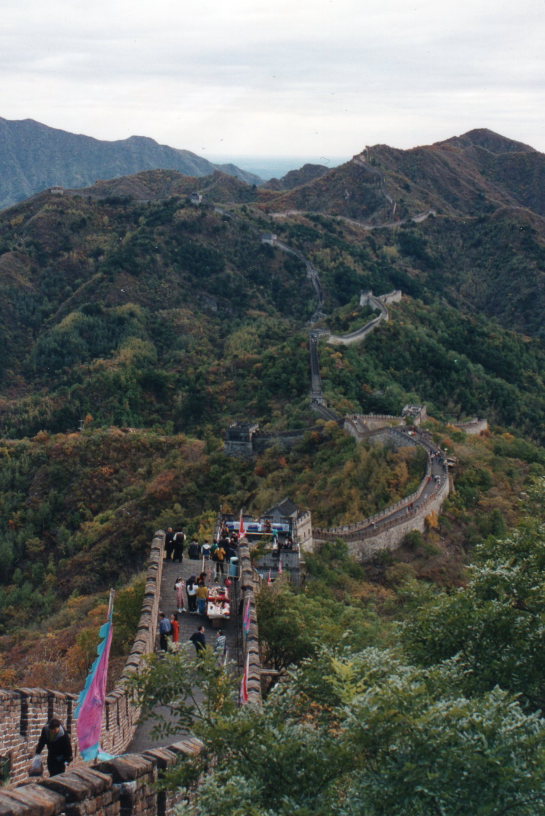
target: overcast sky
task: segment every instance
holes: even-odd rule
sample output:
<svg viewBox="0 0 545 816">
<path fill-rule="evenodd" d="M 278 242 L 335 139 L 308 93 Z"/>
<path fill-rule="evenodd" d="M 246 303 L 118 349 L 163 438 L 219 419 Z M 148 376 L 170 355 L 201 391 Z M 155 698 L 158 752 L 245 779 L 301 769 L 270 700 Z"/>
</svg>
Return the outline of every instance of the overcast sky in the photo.
<svg viewBox="0 0 545 816">
<path fill-rule="evenodd" d="M 85 0 L 3 0 L 0 33 L 1 116 L 8 119 L 32 118 L 51 126 L 104 139 L 118 139 L 137 134 L 208 157 L 220 155 L 273 155 L 323 158 L 352 156 L 366 145 L 384 143 L 403 148 L 432 142 L 484 126 L 545 151 L 545 0 L 451 0 L 275 0 Z"/>
</svg>

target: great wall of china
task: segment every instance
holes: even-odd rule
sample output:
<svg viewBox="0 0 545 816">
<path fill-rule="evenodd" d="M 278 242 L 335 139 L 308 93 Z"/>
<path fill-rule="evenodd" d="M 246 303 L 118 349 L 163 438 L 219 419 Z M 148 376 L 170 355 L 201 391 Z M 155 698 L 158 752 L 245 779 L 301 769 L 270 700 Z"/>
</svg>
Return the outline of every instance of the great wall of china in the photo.
<svg viewBox="0 0 545 816">
<path fill-rule="evenodd" d="M 0 816 L 133 816 L 166 816 L 180 799 L 181 794 L 167 794 L 156 787 L 157 780 L 181 755 L 190 756 L 201 751 L 202 744 L 188 736 L 169 746 L 121 756 L 90 767 L 77 757 L 67 772 L 54 778 L 32 782 L 27 779 L 28 767 L 43 724 L 54 715 L 62 719 L 75 742 L 75 695 L 51 690 L 25 689 L 0 690 L 0 721 L 3 732 L 2 756 L 10 758 L 12 783 L 25 783 L 3 788 L 0 794 Z M 361 559 L 368 558 L 379 550 L 393 549 L 410 530 L 423 530 L 430 513 L 439 511 L 449 492 L 448 466 L 442 453 L 425 434 L 415 428 L 403 427 L 404 417 L 355 415 L 344 418 L 344 428 L 357 439 L 397 445 L 420 445 L 427 451 L 426 473 L 416 491 L 380 513 L 356 523 L 326 530 L 310 528 L 310 513 L 307 520 L 301 550 L 313 549 L 314 542 L 339 539 L 346 541 L 352 554 Z M 122 754 L 130 745 L 140 714 L 127 689 L 126 682 L 139 668 L 146 655 L 155 650 L 165 535 L 159 530 L 153 539 L 147 569 L 146 585 L 141 617 L 133 646 L 118 684 L 107 697 L 102 726 L 102 748 L 114 755 Z M 242 641 L 242 665 L 248 665 L 248 694 L 250 703 L 260 705 L 263 672 L 260 656 L 256 600 L 261 580 L 253 566 L 248 545 L 242 540 L 239 551 L 239 581 L 242 603 L 250 609 L 249 629 Z M 386 305 L 402 298 L 399 291 L 378 298 L 369 293 L 360 299 L 361 306 L 368 304 L 379 311 L 379 315 L 354 332 L 346 335 L 333 335 L 326 331 L 310 331 L 311 402 L 314 410 L 324 418 L 339 421 L 340 417 L 328 408 L 322 392 L 318 348 L 320 335 L 335 345 L 359 342 L 390 316 Z M 282 246 L 283 250 L 297 255 L 305 264 L 319 302 L 313 318 L 322 317 L 323 298 L 317 270 L 298 252 Z M 463 428 L 467 433 L 479 433 L 487 427 L 485 420 L 475 420 Z"/>
<path fill-rule="evenodd" d="M 182 756 L 193 756 L 201 750 L 202 744 L 191 736 L 185 736 L 167 747 L 154 748 L 138 753 L 123 754 L 131 743 L 138 721 L 139 713 L 126 686 L 126 680 L 137 671 L 143 659 L 156 648 L 161 576 L 164 553 L 164 532 L 159 530 L 152 541 L 141 617 L 135 640 L 121 677 L 113 692 L 108 695 L 103 718 L 101 744 L 103 749 L 115 755 L 114 759 L 97 763 L 91 767 L 78 757 L 76 740 L 75 695 L 43 689 L 0 690 L 0 718 L 3 734 L 2 752 L 11 758 L 11 785 L 0 790 L 0 816 L 120 816 L 165 816 L 183 797 L 181 793 L 167 793 L 157 788 L 157 780 Z M 248 546 L 243 539 L 239 549 L 239 581 L 243 606 L 249 605 L 250 619 L 247 633 L 243 639 L 241 661 L 248 664 L 248 695 L 250 704 L 261 703 L 261 666 L 256 608 L 256 597 L 261 581 L 253 567 Z M 28 770 L 42 726 L 53 716 L 63 719 L 75 749 L 75 760 L 64 774 L 35 781 L 28 778 Z"/>
</svg>

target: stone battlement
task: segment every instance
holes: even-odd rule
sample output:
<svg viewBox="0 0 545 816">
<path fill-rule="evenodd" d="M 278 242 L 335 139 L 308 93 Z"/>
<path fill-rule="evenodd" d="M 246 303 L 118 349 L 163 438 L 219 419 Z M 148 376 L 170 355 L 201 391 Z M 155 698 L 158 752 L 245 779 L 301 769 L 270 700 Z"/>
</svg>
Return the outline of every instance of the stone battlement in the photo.
<svg viewBox="0 0 545 816">
<path fill-rule="evenodd" d="M 188 737 L 165 748 L 151 749 L 140 754 L 129 754 L 91 767 L 87 765 L 75 766 L 63 774 L 54 777 L 3 788 L 0 792 L 0 816 L 96 816 L 163 816 L 172 812 L 185 796 L 183 791 L 166 792 L 158 789 L 157 783 L 166 771 L 182 758 L 198 755 L 202 748 L 202 743 L 197 739 Z"/>
</svg>

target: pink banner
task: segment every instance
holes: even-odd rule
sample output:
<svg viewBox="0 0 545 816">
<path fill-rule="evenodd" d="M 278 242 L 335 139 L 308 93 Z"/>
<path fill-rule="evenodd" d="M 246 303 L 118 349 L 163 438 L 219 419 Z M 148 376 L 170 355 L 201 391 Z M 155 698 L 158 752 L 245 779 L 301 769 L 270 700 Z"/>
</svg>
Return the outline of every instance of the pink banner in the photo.
<svg viewBox="0 0 545 816">
<path fill-rule="evenodd" d="M 100 739 L 107 680 L 109 655 L 113 632 L 111 619 L 100 628 L 100 636 L 103 638 L 97 649 L 98 655 L 89 673 L 85 687 L 80 696 L 75 714 L 77 718 L 77 730 L 80 753 L 85 760 L 95 759 L 100 753 Z"/>
</svg>

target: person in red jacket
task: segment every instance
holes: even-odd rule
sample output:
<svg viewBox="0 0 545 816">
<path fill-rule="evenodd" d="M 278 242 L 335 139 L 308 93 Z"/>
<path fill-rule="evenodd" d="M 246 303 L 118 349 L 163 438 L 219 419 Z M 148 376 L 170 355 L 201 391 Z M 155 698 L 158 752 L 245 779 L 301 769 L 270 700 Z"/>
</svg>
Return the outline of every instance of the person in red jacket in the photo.
<svg viewBox="0 0 545 816">
<path fill-rule="evenodd" d="M 173 644 L 179 644 L 180 626 L 177 613 L 173 613 L 170 618 L 171 624 L 171 628 L 172 640 Z"/>
</svg>

